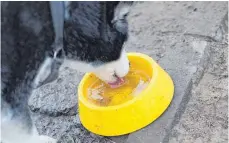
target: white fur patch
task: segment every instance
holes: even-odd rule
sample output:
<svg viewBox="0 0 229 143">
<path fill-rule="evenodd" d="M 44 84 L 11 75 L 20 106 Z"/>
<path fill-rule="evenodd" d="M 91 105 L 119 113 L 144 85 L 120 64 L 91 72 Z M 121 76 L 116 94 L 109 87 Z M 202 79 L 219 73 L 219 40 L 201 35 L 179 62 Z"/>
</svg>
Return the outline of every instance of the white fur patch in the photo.
<svg viewBox="0 0 229 143">
<path fill-rule="evenodd" d="M 126 51 L 123 49 L 121 53 L 120 58 L 117 60 L 112 62 L 106 63 L 98 67 L 95 67 L 90 64 L 86 63 L 87 62 L 76 61 L 65 59 L 63 64 L 62 66 L 71 68 L 81 72 L 93 72 L 97 77 L 106 82 L 114 82 L 118 79 L 113 75 L 115 74 L 120 77 L 124 77 L 129 71 L 129 61 L 127 57 Z"/>
<path fill-rule="evenodd" d="M 74 69 L 80 72 L 87 73 L 85 72 L 90 72 L 94 71 L 95 67 L 92 66 L 92 65 L 85 62 L 72 60 L 66 59 L 65 59 L 62 65 L 64 67 L 68 67 L 72 69 Z"/>
<path fill-rule="evenodd" d="M 125 18 L 124 16 L 128 14 L 130 10 L 131 5 L 127 4 L 124 2 L 120 2 L 115 9 L 114 16 L 112 21 L 117 21 L 121 20 Z"/>
<path fill-rule="evenodd" d="M 103 65 L 103 66 L 98 67 L 94 72 L 96 76 L 106 82 L 114 82 L 118 79 L 113 75 L 115 74 L 119 77 L 124 77 L 129 71 L 129 61 L 127 57 L 126 51 L 123 49 L 122 51 L 119 59 L 115 61 L 111 62 L 108 63 Z"/>
</svg>

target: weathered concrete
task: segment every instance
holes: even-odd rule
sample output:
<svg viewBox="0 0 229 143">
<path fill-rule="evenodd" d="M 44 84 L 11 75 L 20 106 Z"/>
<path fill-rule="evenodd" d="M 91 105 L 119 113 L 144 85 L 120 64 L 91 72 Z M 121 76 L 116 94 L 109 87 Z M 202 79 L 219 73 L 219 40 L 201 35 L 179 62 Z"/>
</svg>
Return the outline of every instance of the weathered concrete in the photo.
<svg viewBox="0 0 229 143">
<path fill-rule="evenodd" d="M 139 3 L 134 7 L 130 17 L 130 21 L 136 33 L 143 32 L 147 31 L 153 33 L 157 31 L 162 32 L 171 32 L 188 33 L 198 35 L 213 37 L 215 33 L 219 27 L 221 21 L 226 13 L 228 5 L 227 2 L 145 2 L 143 3 Z M 151 25 L 149 28 L 149 24 Z"/>
<path fill-rule="evenodd" d="M 168 110 L 157 121 L 145 128 L 128 136 L 127 143 L 151 143 L 152 141 L 156 143 L 162 142 L 166 142 L 166 137 L 175 123 L 179 121 L 180 115 L 185 111 L 185 106 L 189 100 L 189 94 L 192 88 L 193 82 L 198 82 L 201 77 L 208 62 L 209 54 L 209 42 L 213 42 L 218 40 L 213 38 L 221 23 L 225 16 L 227 8 L 223 6 L 223 3 L 213 3 L 205 5 L 201 2 L 189 2 L 171 3 L 173 2 L 165 3 L 160 2 L 156 4 L 157 5 L 148 3 L 138 5 L 135 7 L 141 7 L 146 11 L 141 11 L 141 15 L 149 15 L 143 20 L 140 15 L 130 20 L 133 23 L 140 21 L 143 22 L 147 20 L 151 22 L 140 25 L 134 24 L 136 29 L 131 29 L 133 34 L 131 38 L 136 40 L 130 43 L 142 43 L 137 45 L 132 45 L 133 48 L 139 46 L 139 52 L 147 47 L 152 48 L 148 45 L 153 45 L 153 50 L 146 51 L 147 55 L 152 53 L 152 57 L 159 57 L 159 64 L 166 69 L 173 79 L 175 84 L 175 93 L 173 101 Z M 224 13 L 219 12 L 210 5 L 215 5 L 224 7 Z M 159 24 L 156 19 L 164 20 L 164 22 Z M 217 22 L 206 23 L 211 20 L 215 19 Z M 137 32 L 141 29 L 149 29 L 151 30 Z M 137 9 L 131 15 L 133 16 L 137 14 Z M 172 16 L 174 22 L 171 23 L 170 16 Z M 193 10 L 197 7 L 197 11 L 191 11 L 190 6 Z M 150 25 L 156 26 L 153 30 Z M 218 13 L 220 17 L 215 17 Z M 184 28 L 180 30 L 175 28 Z M 162 48 L 165 51 L 160 52 Z M 148 41 L 153 43 L 148 44 Z M 148 40 L 150 37 L 152 41 Z M 215 14 L 212 14 L 213 10 Z M 204 19 L 208 17 L 208 20 Z M 201 19 L 200 17 L 205 17 Z M 203 28 L 203 23 L 205 28 Z M 205 30 L 206 27 L 208 30 Z M 173 27 L 175 27 L 174 31 Z"/>
<path fill-rule="evenodd" d="M 210 50 L 209 63 L 205 71 L 199 81 L 193 84 L 193 88 L 190 94 L 191 97 L 189 102 L 184 113 L 178 122 L 174 123 L 171 131 L 164 140 L 164 142 L 175 143 L 179 142 L 186 143 L 194 142 L 197 143 L 228 143 L 228 12 L 221 22 L 221 24 L 214 37 L 218 41 L 217 43 L 213 42 L 209 44 Z"/>
<path fill-rule="evenodd" d="M 172 103 L 166 112 L 157 120 L 145 128 L 129 135 L 118 137 L 106 138 L 94 135 L 83 128 L 77 116 L 77 86 L 83 75 L 69 69 L 62 69 L 61 75 L 60 79 L 35 91 L 29 103 L 32 110 L 37 113 L 34 116 L 38 129 L 41 134 L 46 134 L 56 138 L 60 138 L 60 142 L 67 143 L 75 142 L 90 143 L 111 142 L 122 143 L 126 142 L 131 143 L 157 143 L 170 141 L 170 136 L 172 141 L 182 142 L 182 140 L 176 138 L 182 138 L 183 134 L 172 134 L 177 131 L 173 127 L 178 125 L 181 115 L 185 112 L 186 106 L 192 96 L 190 96 L 193 86 L 201 81 L 205 69 L 208 65 L 210 49 L 213 43 L 218 44 L 226 39 L 225 34 L 227 30 L 226 24 L 227 2 L 140 2 L 135 5 L 132 10 L 129 17 L 130 27 L 130 37 L 128 41 L 125 45 L 128 51 L 132 51 L 144 53 L 152 57 L 170 74 L 174 81 L 175 85 L 175 94 Z"/>
<path fill-rule="evenodd" d="M 57 80 L 50 84 L 45 85 L 34 91 L 33 95 L 35 95 L 30 98 L 29 104 L 32 111 L 41 113 L 46 114 L 51 116 L 68 115 L 76 115 L 77 113 L 77 95 L 76 93 L 78 84 L 79 84 L 81 77 L 82 79 L 82 74 L 68 68 L 61 68 L 60 73 L 61 71 L 61 74 Z"/>
<path fill-rule="evenodd" d="M 204 56 L 204 51 L 207 46 L 207 41 L 200 41 L 197 39 L 189 37 L 182 37 L 179 35 L 172 34 L 170 35 L 169 34 L 160 36 L 166 41 L 162 41 L 161 47 L 165 47 L 163 54 L 163 58 L 159 59 L 159 63 L 171 76 L 174 82 L 175 86 L 175 92 L 173 100 L 170 106 L 166 112 L 157 120 L 153 123 L 145 128 L 130 135 L 129 136 L 127 142 L 130 143 L 140 143 L 138 142 L 150 143 L 153 139 L 156 143 L 160 143 L 164 138 L 171 125 L 180 106 L 180 104 L 186 104 L 189 98 L 188 95 L 192 87 L 191 84 L 193 75 L 197 73 L 198 68 Z M 174 40 L 179 42 L 175 42 L 175 46 L 165 46 L 167 45 L 171 45 Z M 166 89 L 166 84 L 165 87 Z"/>
<path fill-rule="evenodd" d="M 39 132 L 46 135 L 51 136 L 55 138 L 59 138 L 58 143 L 114 143 L 113 141 L 107 138 L 103 138 L 105 137 L 95 135 L 86 130 L 81 124 L 77 115 L 73 116 L 63 116 L 53 117 L 42 115 L 37 114 L 35 115 L 34 116 L 36 121 L 36 125 L 38 129 Z"/>
<path fill-rule="evenodd" d="M 202 78 L 199 83 L 195 85 L 190 95 L 191 97 L 186 109 L 179 122 L 177 122 L 171 131 L 169 136 L 163 142 L 176 143 L 180 142 L 183 143 L 228 143 L 228 89 L 228 70 L 227 72 L 228 64 L 228 45 L 226 44 L 211 43 L 210 47 L 212 52 L 209 59 L 210 63 L 208 65 Z"/>
</svg>

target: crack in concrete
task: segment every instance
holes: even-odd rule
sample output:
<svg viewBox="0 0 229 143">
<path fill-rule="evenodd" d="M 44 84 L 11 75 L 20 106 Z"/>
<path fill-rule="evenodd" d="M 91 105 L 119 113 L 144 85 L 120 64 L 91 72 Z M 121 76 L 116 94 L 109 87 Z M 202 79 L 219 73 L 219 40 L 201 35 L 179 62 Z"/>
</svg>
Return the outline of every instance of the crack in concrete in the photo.
<svg viewBox="0 0 229 143">
<path fill-rule="evenodd" d="M 31 111 L 35 113 L 39 113 L 45 115 L 47 115 L 51 117 L 67 116 L 71 116 L 79 114 L 78 113 L 78 106 L 76 105 L 71 107 L 70 107 L 62 109 L 63 110 L 59 110 L 57 111 L 56 109 L 56 112 L 51 112 L 47 110 L 42 110 L 42 109 L 37 107 L 33 107 Z"/>
<path fill-rule="evenodd" d="M 169 128 L 167 129 L 166 130 L 166 134 L 163 140 L 162 139 L 162 143 L 168 143 L 171 135 L 171 132 L 175 125 L 178 124 L 182 115 L 185 111 L 187 104 L 189 101 L 191 96 L 190 95 L 193 86 L 192 79 L 189 83 L 184 96 L 179 106 L 179 108 L 174 117 L 174 119 L 171 124 Z"/>
<path fill-rule="evenodd" d="M 214 37 L 202 35 L 189 33 L 185 33 L 184 36 L 191 36 L 195 38 L 197 38 L 201 40 L 204 40 L 208 42 L 216 42 L 218 41 L 213 38 Z"/>
<path fill-rule="evenodd" d="M 215 39 L 219 42 L 220 42 L 228 44 L 228 12 L 227 12 L 221 22 L 219 27 L 215 33 L 214 37 L 213 35 L 214 39 Z"/>
<path fill-rule="evenodd" d="M 191 33 L 186 33 L 184 32 L 180 33 L 182 32 L 170 31 L 165 31 L 161 32 L 162 35 L 167 34 L 172 34 L 184 36 L 190 36 L 194 38 L 198 38 L 199 40 L 203 40 L 209 42 L 217 42 L 216 38 L 215 40 L 214 37 L 203 35 Z"/>
<path fill-rule="evenodd" d="M 198 67 L 197 66 L 197 71 L 193 74 L 197 75 L 191 79 L 186 90 L 185 95 L 184 95 L 182 100 L 172 122 L 170 126 L 166 131 L 166 134 L 163 140 L 162 139 L 162 143 L 168 143 L 170 138 L 172 129 L 178 124 L 181 118 L 181 117 L 185 111 L 188 104 L 192 96 L 192 89 L 197 86 L 203 77 L 204 74 L 206 69 L 207 69 L 209 63 L 209 59 L 211 54 L 210 53 L 211 47 L 208 45 L 204 51 L 204 54 L 202 58 Z"/>
</svg>

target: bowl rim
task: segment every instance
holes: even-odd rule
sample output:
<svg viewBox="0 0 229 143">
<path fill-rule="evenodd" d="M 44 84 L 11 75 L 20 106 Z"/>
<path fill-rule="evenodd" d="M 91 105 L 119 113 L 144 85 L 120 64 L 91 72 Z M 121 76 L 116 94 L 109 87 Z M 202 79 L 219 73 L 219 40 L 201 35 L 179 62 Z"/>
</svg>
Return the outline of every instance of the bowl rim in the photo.
<svg viewBox="0 0 229 143">
<path fill-rule="evenodd" d="M 86 73 L 83 77 L 83 78 L 80 83 L 78 87 L 78 98 L 79 102 L 80 102 L 89 108 L 93 109 L 94 110 L 116 110 L 130 105 L 136 101 L 136 100 L 140 100 L 140 98 L 143 97 L 139 95 L 146 95 L 143 93 L 149 92 L 150 88 L 151 90 L 154 85 L 158 74 L 158 68 L 156 63 L 152 58 L 145 54 L 133 52 L 131 52 L 127 54 L 129 58 L 129 56 L 139 56 L 144 59 L 152 65 L 153 71 L 152 77 L 149 83 L 149 84 L 143 91 L 136 95 L 136 97 L 128 101 L 121 104 L 110 106 L 98 106 L 91 103 L 87 101 L 85 97 L 83 95 L 83 88 L 85 81 L 94 73 Z"/>
</svg>

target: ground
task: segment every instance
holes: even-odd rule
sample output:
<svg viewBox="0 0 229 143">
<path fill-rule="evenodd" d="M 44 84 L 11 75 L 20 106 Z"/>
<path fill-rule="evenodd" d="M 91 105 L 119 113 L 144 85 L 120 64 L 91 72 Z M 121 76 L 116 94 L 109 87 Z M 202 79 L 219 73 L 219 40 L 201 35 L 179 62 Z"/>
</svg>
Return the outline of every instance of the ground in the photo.
<svg viewBox="0 0 229 143">
<path fill-rule="evenodd" d="M 136 2 L 132 8 L 129 16 L 130 30 L 130 36 L 125 46 L 127 51 L 131 51 L 144 53 L 150 56 L 154 59 L 169 73 L 173 80 L 175 85 L 175 91 L 173 101 L 165 113 L 157 120 L 148 126 L 138 131 L 125 136 L 113 137 L 106 137 L 98 136 L 86 130 L 81 124 L 78 117 L 77 106 L 77 86 L 84 74 L 65 68 L 61 69 L 61 75 L 57 80 L 52 83 L 42 87 L 33 93 L 29 102 L 37 128 L 40 134 L 52 136 L 57 139 L 62 143 L 155 143 L 228 143 L 228 138 L 227 134 L 228 126 L 228 62 L 228 2 Z"/>
<path fill-rule="evenodd" d="M 227 45 L 221 44 L 223 45 L 215 45 L 211 47 L 211 55 L 208 67 L 206 69 L 202 78 L 198 84 L 193 88 L 191 97 L 189 102 L 184 113 L 181 118 L 178 124 L 174 126 L 169 143 L 227 143 L 228 141 L 228 92 L 228 88 L 227 84 L 228 80 L 227 78 L 228 74 L 227 69 Z"/>
</svg>

